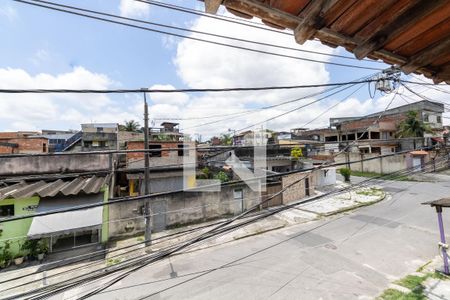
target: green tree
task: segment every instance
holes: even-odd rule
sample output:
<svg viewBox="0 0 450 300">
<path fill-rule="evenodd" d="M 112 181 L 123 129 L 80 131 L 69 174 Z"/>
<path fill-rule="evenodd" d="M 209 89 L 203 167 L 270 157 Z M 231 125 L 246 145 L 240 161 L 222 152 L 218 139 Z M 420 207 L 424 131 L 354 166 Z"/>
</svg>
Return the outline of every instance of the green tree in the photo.
<svg viewBox="0 0 450 300">
<path fill-rule="evenodd" d="M 233 143 L 233 139 L 231 135 L 229 134 L 222 134 L 220 138 L 221 144 L 224 145 L 232 145 Z"/>
<path fill-rule="evenodd" d="M 407 137 L 423 137 L 424 133 L 431 133 L 432 131 L 430 126 L 419 119 L 417 111 L 409 111 L 407 114 L 406 119 L 401 122 L 398 129 L 397 133 L 398 137 L 402 138 Z M 414 146 L 414 150 L 416 147 L 416 139 L 413 140 Z"/>
<path fill-rule="evenodd" d="M 296 146 L 291 149 L 291 153 L 290 154 L 292 158 L 296 161 L 301 157 L 303 157 L 302 149 L 297 146 Z"/>
<path fill-rule="evenodd" d="M 119 125 L 119 129 L 123 131 L 134 132 L 136 132 L 140 130 L 140 125 L 137 121 L 133 120 L 128 120 L 130 121 L 125 121 L 125 124 L 123 125 Z"/>
<path fill-rule="evenodd" d="M 212 173 L 208 167 L 205 167 L 201 169 L 201 173 L 203 173 L 199 176 L 203 179 L 212 179 Z"/>
<path fill-rule="evenodd" d="M 221 171 L 217 173 L 214 177 L 214 179 L 218 179 L 222 182 L 226 182 L 229 181 L 229 177 L 228 176 L 225 172 Z"/>
</svg>

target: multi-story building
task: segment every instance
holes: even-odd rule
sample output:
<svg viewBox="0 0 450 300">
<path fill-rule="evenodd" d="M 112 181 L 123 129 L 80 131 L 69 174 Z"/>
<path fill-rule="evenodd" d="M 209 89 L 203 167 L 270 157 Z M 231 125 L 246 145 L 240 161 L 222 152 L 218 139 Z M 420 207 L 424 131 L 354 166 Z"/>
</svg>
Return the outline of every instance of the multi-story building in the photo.
<svg viewBox="0 0 450 300">
<path fill-rule="evenodd" d="M 250 131 L 245 131 L 233 136 L 233 145 L 240 146 L 249 146 L 264 145 L 272 142 L 273 144 L 273 134 L 271 131 L 265 130 L 254 131 L 248 130 Z"/>
<path fill-rule="evenodd" d="M 63 130 L 45 130 L 44 128 L 40 134 L 36 136 L 46 138 L 48 139 L 48 151 L 51 152 L 62 152 L 68 144 L 73 138 L 77 136 L 78 131 L 70 130 L 67 131 Z"/>
<path fill-rule="evenodd" d="M 19 132 L 0 132 L 0 154 L 14 154 L 23 153 L 28 154 L 49 153 L 49 143 L 48 138 L 42 136 L 38 136 L 39 132 L 17 131 Z"/>
<path fill-rule="evenodd" d="M 424 100 L 390 109 L 383 112 L 379 112 L 360 117 L 352 117 L 330 118 L 330 128 L 306 130 L 308 129 L 297 129 L 293 130 L 293 134 L 298 137 L 323 142 L 323 150 L 326 152 L 339 150 L 349 145 L 349 150 L 353 152 L 385 154 L 403 150 L 412 150 L 419 147 L 426 146 L 430 146 L 437 142 L 442 140 L 443 133 L 442 114 L 444 111 L 444 104 Z M 418 119 L 422 121 L 432 129 L 432 133 L 425 133 L 420 137 L 398 137 L 399 125 L 406 118 L 408 111 L 413 111 L 417 112 Z"/>
<path fill-rule="evenodd" d="M 183 139 L 184 135 L 180 133 L 176 123 L 163 122 L 160 128 L 149 128 L 149 149 L 152 151 L 148 153 L 149 159 L 149 164 L 151 169 L 150 176 L 150 184 L 149 189 L 151 193 L 163 192 L 173 190 L 181 190 L 183 187 L 183 163 L 184 145 Z M 144 166 L 145 152 L 128 152 L 126 156 L 126 177 L 128 181 L 129 191 L 129 195 L 143 194 L 144 188 Z M 126 150 L 141 150 L 145 148 L 144 139 L 143 134 L 141 137 L 127 141 L 126 146 Z"/>
<path fill-rule="evenodd" d="M 118 133 L 118 123 L 87 123 L 85 124 L 81 124 L 81 131 L 77 133 L 66 141 L 64 147 L 63 151 L 75 152 L 86 151 L 119 150 Z"/>
</svg>

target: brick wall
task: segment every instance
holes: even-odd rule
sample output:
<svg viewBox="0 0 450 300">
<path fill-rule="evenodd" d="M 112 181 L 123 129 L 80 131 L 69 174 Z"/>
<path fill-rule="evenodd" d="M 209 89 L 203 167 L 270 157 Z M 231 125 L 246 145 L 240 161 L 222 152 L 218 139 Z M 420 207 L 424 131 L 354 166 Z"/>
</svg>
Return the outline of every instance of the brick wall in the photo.
<svg viewBox="0 0 450 300">
<path fill-rule="evenodd" d="M 8 154 L 17 153 L 17 148 L 8 146 L 0 145 L 0 154 Z"/>
<path fill-rule="evenodd" d="M 21 138 L 2 139 L 0 141 L 19 145 L 15 148 L 13 153 L 10 147 L 1 146 L 0 153 L 4 154 L 17 153 L 48 153 L 48 148 L 49 144 L 47 138 L 29 138 L 25 137 Z M 45 143 L 45 148 L 44 146 Z"/>
<path fill-rule="evenodd" d="M 178 145 L 182 145 L 182 143 L 174 142 L 150 142 L 149 145 L 161 145 L 161 157 L 167 157 L 178 156 L 178 151 L 167 151 L 169 150 L 164 151 L 164 149 L 178 148 Z M 130 141 L 128 142 L 127 143 L 127 150 L 140 150 L 144 149 L 144 142 L 142 141 Z M 137 160 L 141 160 L 144 159 L 144 153 L 142 152 L 134 152 L 130 153 L 127 153 L 127 161 Z"/>
<path fill-rule="evenodd" d="M 306 196 L 305 191 L 305 179 L 308 178 L 309 182 L 309 186 L 310 196 L 314 194 L 314 189 L 315 183 L 314 176 L 312 176 L 312 172 L 304 172 L 300 173 L 297 173 L 286 175 L 282 177 L 282 187 L 283 189 L 289 186 L 283 193 L 283 203 L 286 204 L 300 200 Z M 291 186 L 289 185 L 302 178 L 304 177 L 306 178 Z"/>
<path fill-rule="evenodd" d="M 373 124 L 378 118 L 379 117 L 373 117 L 369 118 L 346 122 L 341 125 L 341 131 L 351 131 L 361 129 L 365 130 L 365 129 Z M 380 122 L 394 122 L 396 127 L 404 118 L 405 120 L 405 115 L 403 114 L 397 114 L 395 115 L 391 115 L 385 116 L 380 119 Z"/>
</svg>

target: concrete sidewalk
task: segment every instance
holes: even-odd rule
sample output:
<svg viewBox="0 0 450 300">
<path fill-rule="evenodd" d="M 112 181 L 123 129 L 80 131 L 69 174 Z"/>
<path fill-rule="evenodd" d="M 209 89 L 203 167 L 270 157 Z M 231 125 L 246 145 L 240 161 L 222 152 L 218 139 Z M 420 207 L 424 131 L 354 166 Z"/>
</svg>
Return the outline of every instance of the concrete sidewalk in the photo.
<svg viewBox="0 0 450 300">
<path fill-rule="evenodd" d="M 433 259 L 412 273 L 391 283 L 388 289 L 383 292 L 377 299 L 384 300 L 419 299 L 440 300 L 450 300 L 450 277 L 436 271 L 442 269 L 442 258 L 438 256 Z"/>
</svg>

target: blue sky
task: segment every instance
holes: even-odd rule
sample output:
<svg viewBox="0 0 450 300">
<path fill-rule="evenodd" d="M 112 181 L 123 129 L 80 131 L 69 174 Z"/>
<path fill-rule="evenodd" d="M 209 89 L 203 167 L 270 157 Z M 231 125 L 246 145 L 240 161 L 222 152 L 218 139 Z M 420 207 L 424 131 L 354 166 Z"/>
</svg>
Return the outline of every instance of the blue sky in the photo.
<svg viewBox="0 0 450 300">
<path fill-rule="evenodd" d="M 0 32 L 3 42 L 0 48 L 0 87 L 5 88 L 38 88 L 42 87 L 63 88 L 134 88 L 158 86 L 168 88 L 282 85 L 339 82 L 355 79 L 370 74 L 374 71 L 338 67 L 250 53 L 191 41 L 171 38 L 158 34 L 102 22 L 26 5 L 9 0 L 3 0 L 0 5 Z M 23 96 L 1 95 L 0 100 L 0 130 L 38 130 L 43 128 L 78 129 L 81 122 L 122 122 L 127 119 L 136 119 L 142 123 L 142 99 L 140 95 L 97 96 L 55 95 Z M 292 37 L 273 34 L 181 13 L 128 0 L 94 0 L 64 1 L 60 3 L 162 23 L 296 47 L 332 53 L 352 55 L 341 49 L 333 49 L 316 42 L 307 42 L 304 46 L 296 45 Z M 187 118 L 233 113 L 303 96 L 313 91 L 298 91 L 190 95 L 182 94 L 152 95 L 150 113 L 152 118 L 178 117 Z M 205 126 L 195 127 L 202 123 L 223 119 L 219 117 L 205 120 L 182 121 L 181 126 L 189 132 L 208 136 L 249 125 L 293 108 L 300 104 L 295 104 Z M 367 113 L 383 109 L 389 97 L 379 97 L 374 101 L 369 99 L 367 88 L 363 87 L 360 91 L 311 125 L 316 127 L 325 126 L 330 116 L 347 116 Z M 342 98 L 343 94 L 266 124 L 271 128 L 283 130 L 300 126 Z M 291 52 L 290 54 L 324 60 L 363 65 L 363 62 L 337 59 Z M 164 1 L 170 3 L 201 9 L 203 3 L 196 1 Z M 375 67 L 385 67 L 385 64 L 372 64 Z M 398 99 L 394 106 L 405 104 Z"/>
</svg>

